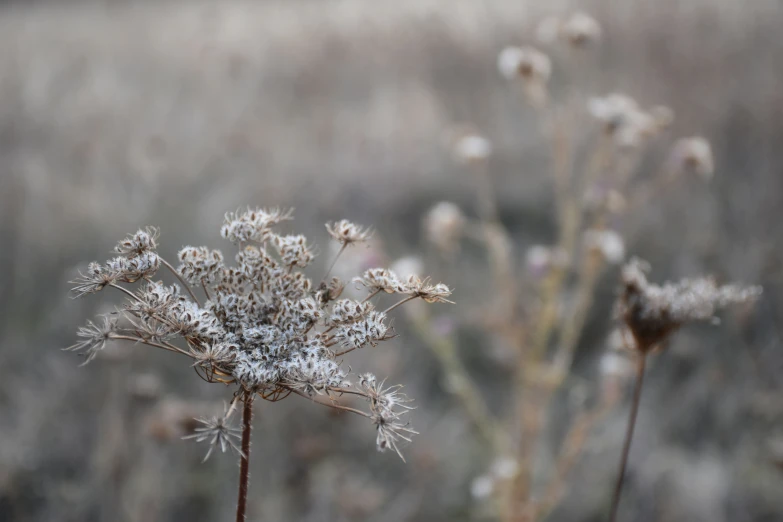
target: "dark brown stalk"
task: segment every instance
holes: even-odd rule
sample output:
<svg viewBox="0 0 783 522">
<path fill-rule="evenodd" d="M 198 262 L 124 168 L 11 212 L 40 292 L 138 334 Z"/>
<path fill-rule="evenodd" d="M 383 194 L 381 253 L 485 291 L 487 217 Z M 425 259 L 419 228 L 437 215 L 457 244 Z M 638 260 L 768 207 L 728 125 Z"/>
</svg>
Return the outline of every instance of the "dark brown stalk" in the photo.
<svg viewBox="0 0 783 522">
<path fill-rule="evenodd" d="M 635 386 L 632 401 L 631 409 L 628 422 L 617 480 L 613 496 L 609 521 L 615 522 L 619 505 L 627 462 L 637 416 L 643 383 L 646 360 L 646 353 L 640 353 L 638 357 Z"/>
<path fill-rule="evenodd" d="M 245 522 L 246 518 L 247 497 L 249 484 L 249 462 L 252 424 L 252 414 L 253 395 L 250 393 L 245 393 L 242 422 L 242 454 L 240 457 L 240 474 L 236 518 L 236 522 Z"/>
</svg>

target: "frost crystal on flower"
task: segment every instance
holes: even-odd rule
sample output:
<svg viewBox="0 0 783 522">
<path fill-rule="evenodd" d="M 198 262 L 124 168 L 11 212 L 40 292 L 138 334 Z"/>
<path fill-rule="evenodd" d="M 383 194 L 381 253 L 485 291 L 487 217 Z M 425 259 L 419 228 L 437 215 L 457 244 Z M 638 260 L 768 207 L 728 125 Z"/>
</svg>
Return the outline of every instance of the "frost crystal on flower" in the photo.
<svg viewBox="0 0 783 522">
<path fill-rule="evenodd" d="M 202 379 L 239 387 L 238 394 L 256 394 L 273 402 L 294 394 L 310 397 L 320 394 L 328 395 L 332 406 L 339 407 L 335 399 L 350 388 L 351 393 L 366 397 L 370 403 L 370 413 L 347 408 L 370 419 L 378 429 L 378 449 L 398 449 L 398 443 L 414 433 L 400 418 L 408 408 L 397 388 L 352 387 L 342 366 L 343 356 L 359 347 L 374 346 L 395 336 L 385 312 L 376 311 L 370 299 L 379 292 L 402 294 L 388 312 L 412 298 L 420 298 L 428 302 L 445 302 L 451 291 L 443 284 L 434 285 L 415 276 L 403 284 L 390 270 L 372 269 L 355 280 L 366 287 L 369 295 L 363 300 L 338 299 L 345 284 L 336 278 L 315 284 L 300 270 L 311 262 L 314 254 L 303 235 L 278 235 L 273 226 L 292 217 L 290 211 L 253 209 L 227 214 L 220 233 L 238 246 L 234 267 L 226 264 L 222 252 L 188 245 L 179 252 L 180 265 L 176 270 L 156 253 L 158 229 L 144 229 L 120 242 L 115 250 L 120 256 L 101 264 L 92 262 L 74 283 L 73 292 L 78 298 L 110 287 L 128 298 L 116 316 L 104 318 L 102 323 L 91 322 L 76 333 L 80 340 L 69 349 L 83 351 L 90 362 L 110 340 L 125 340 L 188 356 Z M 225 449 L 233 446 L 233 431 L 223 417 L 204 421 L 195 438 Z M 344 245 L 368 239 L 369 231 L 344 220 L 327 227 L 330 235 Z M 154 278 L 162 266 L 172 271 L 178 282 L 169 286 Z M 136 288 L 123 286 L 137 282 Z M 118 326 L 120 315 L 125 321 Z"/>
<path fill-rule="evenodd" d="M 633 259 L 623 268 L 622 275 L 623 288 L 617 306 L 618 314 L 632 334 L 636 349 L 646 352 L 660 345 L 675 331 L 684 324 L 693 321 L 712 319 L 717 310 L 732 304 L 755 300 L 761 293 L 761 287 L 744 287 L 737 285 L 728 285 L 720 286 L 711 278 L 685 279 L 677 283 L 669 283 L 659 286 L 648 282 L 645 272 L 649 270 L 649 266 L 641 260 Z"/>
</svg>

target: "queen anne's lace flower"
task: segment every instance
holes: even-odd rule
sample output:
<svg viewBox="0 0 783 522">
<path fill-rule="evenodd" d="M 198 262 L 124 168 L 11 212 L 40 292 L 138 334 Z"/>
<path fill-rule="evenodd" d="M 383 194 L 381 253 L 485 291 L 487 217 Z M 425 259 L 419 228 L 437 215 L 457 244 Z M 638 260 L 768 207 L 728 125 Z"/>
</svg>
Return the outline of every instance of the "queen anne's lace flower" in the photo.
<svg viewBox="0 0 783 522">
<path fill-rule="evenodd" d="M 189 356 L 201 377 L 209 381 L 238 385 L 244 395 L 257 394 L 274 401 L 293 393 L 308 396 L 327 393 L 333 401 L 347 389 L 370 400 L 370 413 L 347 408 L 370 419 L 377 426 L 379 450 L 391 448 L 398 452 L 398 443 L 414 432 L 399 418 L 407 409 L 399 388 L 370 384 L 352 388 L 342 364 L 342 356 L 357 348 L 376 345 L 395 336 L 384 312 L 376 311 L 370 297 L 379 292 L 404 294 L 398 304 L 417 297 L 429 302 L 444 301 L 451 291 L 444 285 L 432 285 L 415 277 L 404 283 L 386 269 L 372 269 L 356 280 L 370 291 L 365 301 L 338 299 L 344 285 L 338 278 L 315 286 L 300 269 L 314 260 L 304 235 L 277 235 L 273 225 L 292 217 L 289 211 L 255 209 L 228 214 L 220 233 L 240 247 L 235 266 L 225 266 L 222 253 L 202 247 L 184 247 L 179 254 L 180 266 L 174 273 L 181 284 L 167 286 L 153 278 L 162 266 L 175 270 L 156 253 L 158 230 L 144 229 L 120 242 L 115 250 L 121 255 L 103 264 L 92 263 L 74 284 L 76 298 L 114 286 L 129 298 L 119 313 L 98 324 L 91 322 L 77 332 L 81 340 L 69 348 L 84 352 L 90 362 L 110 340 L 129 340 Z M 202 421 L 206 426 L 194 436 L 224 450 L 232 445 L 232 429 L 226 423 L 226 416 Z M 343 246 L 369 238 L 369 232 L 345 220 L 328 226 L 329 234 Z M 126 317 L 128 326 L 117 326 L 120 314 Z M 140 282 L 134 292 L 121 285 Z M 203 302 L 195 293 L 203 291 Z"/>
</svg>

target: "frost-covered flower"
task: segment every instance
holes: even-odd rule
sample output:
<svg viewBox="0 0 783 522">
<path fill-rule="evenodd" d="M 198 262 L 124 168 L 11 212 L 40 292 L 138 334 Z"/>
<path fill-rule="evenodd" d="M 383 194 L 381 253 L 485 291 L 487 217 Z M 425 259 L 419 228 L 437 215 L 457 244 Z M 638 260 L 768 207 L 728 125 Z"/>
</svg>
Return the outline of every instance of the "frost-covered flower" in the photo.
<svg viewBox="0 0 783 522">
<path fill-rule="evenodd" d="M 377 388 L 352 387 L 342 366 L 343 356 L 353 350 L 394 338 L 386 313 L 376 311 L 369 298 L 379 292 L 404 294 L 397 306 L 416 296 L 431 302 L 442 301 L 450 293 L 444 285 L 432 285 L 416 278 L 404 283 L 386 269 L 372 269 L 356 280 L 371 292 L 363 301 L 338 299 L 345 284 L 336 278 L 314 285 L 301 269 L 311 262 L 314 254 L 303 235 L 277 235 L 273 225 L 292 217 L 290 211 L 251 209 L 227 215 L 220 233 L 239 247 L 234 266 L 225 266 L 223 253 L 203 247 L 186 246 L 179 253 L 180 266 L 176 270 L 156 253 L 157 229 L 142 230 L 120 242 L 116 250 L 121 255 L 102 264 L 91 263 L 75 282 L 74 294 L 78 297 L 112 287 L 128 299 L 115 316 L 103 318 L 103 322 L 91 322 L 76 333 L 80 340 L 69 349 L 83 351 L 90 362 L 108 341 L 125 340 L 170 351 L 189 357 L 198 374 L 207 381 L 237 386 L 236 395 L 249 402 L 255 394 L 273 401 L 295 394 L 307 396 L 326 394 L 332 399 L 327 405 L 338 407 L 337 398 L 347 389 L 370 400 L 370 413 L 347 408 L 372 420 L 379 428 L 379 449 L 396 448 L 396 441 L 412 432 L 399 420 L 406 407 L 397 387 Z M 194 438 L 224 449 L 231 447 L 232 429 L 225 423 L 226 416 L 207 420 Z M 369 232 L 343 220 L 327 227 L 331 236 L 344 245 L 368 239 Z M 153 279 L 162 266 L 173 271 L 179 283 L 169 286 Z M 340 353 L 333 351 L 337 344 L 344 348 Z M 135 289 L 123 285 L 139 283 Z"/>
<path fill-rule="evenodd" d="M 331 238 L 344 245 L 368 241 L 372 236 L 372 230 L 368 228 L 364 228 L 344 219 L 334 223 L 326 224 L 326 228 Z"/>
<path fill-rule="evenodd" d="M 177 270 L 189 283 L 198 285 L 204 282 L 213 282 L 223 273 L 223 256 L 221 252 L 216 250 L 211 250 L 205 247 L 198 247 L 186 246 L 179 252 L 178 256 L 181 263 Z"/>
<path fill-rule="evenodd" d="M 127 237 L 116 245 L 114 249 L 115 252 L 123 255 L 132 256 L 140 255 L 144 253 L 157 250 L 157 242 L 160 233 L 158 229 L 154 227 L 148 227 L 144 229 L 140 229 L 134 234 Z"/>
<path fill-rule="evenodd" d="M 451 295 L 452 291 L 447 285 L 440 283 L 432 285 L 429 278 L 422 279 L 415 275 L 409 277 L 405 284 L 406 288 L 405 292 L 415 297 L 419 297 L 429 303 L 441 302 L 448 303 L 453 303 L 445 298 Z"/>
<path fill-rule="evenodd" d="M 382 291 L 386 293 L 403 293 L 406 289 L 405 285 L 401 282 L 393 271 L 383 268 L 375 268 L 367 270 L 361 277 L 354 278 L 354 282 L 362 285 L 371 291 Z"/>
<path fill-rule="evenodd" d="M 677 283 L 667 283 L 662 286 L 649 283 L 646 276 L 649 266 L 641 260 L 633 259 L 622 270 L 622 291 L 617 304 L 617 313 L 631 333 L 637 350 L 645 353 L 661 345 L 675 331 L 688 322 L 708 320 L 712 319 L 716 311 L 731 304 L 755 300 L 761 293 L 761 287 L 745 287 L 737 285 L 728 285 L 720 286 L 711 278 L 685 279 Z"/>
</svg>

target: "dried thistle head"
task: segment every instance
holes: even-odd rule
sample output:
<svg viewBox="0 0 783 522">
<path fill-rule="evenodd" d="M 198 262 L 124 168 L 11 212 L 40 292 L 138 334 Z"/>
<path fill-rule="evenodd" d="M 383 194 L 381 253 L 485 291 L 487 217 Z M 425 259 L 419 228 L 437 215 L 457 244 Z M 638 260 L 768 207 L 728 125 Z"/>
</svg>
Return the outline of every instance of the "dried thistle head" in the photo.
<svg viewBox="0 0 783 522">
<path fill-rule="evenodd" d="M 115 250 L 122 255 L 103 264 L 93 263 L 75 283 L 74 293 L 78 298 L 110 287 L 122 292 L 128 300 L 116 315 L 105 317 L 102 323 L 90 322 L 76 334 L 82 339 L 69 349 L 84 351 L 89 362 L 111 341 L 128 341 L 167 350 L 188 357 L 203 380 L 236 386 L 236 394 L 256 394 L 272 402 L 294 394 L 310 397 L 321 393 L 330 397 L 330 406 L 340 408 L 336 398 L 346 391 L 388 404 L 381 409 L 373 405 L 368 413 L 342 407 L 371 419 L 378 429 L 379 449 L 398 449 L 397 443 L 413 433 L 399 418 L 405 413 L 394 387 L 379 391 L 353 387 L 343 366 L 343 357 L 351 351 L 387 341 L 395 336 L 388 313 L 411 299 L 445 303 L 451 292 L 444 284 L 433 285 L 416 277 L 404 282 L 387 269 L 372 269 L 356 280 L 368 288 L 370 294 L 362 301 L 338 299 L 345 284 L 336 278 L 315 284 L 301 271 L 313 261 L 315 252 L 303 235 L 278 235 L 274 225 L 293 216 L 291 211 L 250 209 L 227 214 L 220 233 L 238 246 L 234 267 L 225 265 L 223 253 L 203 247 L 186 247 L 179 252 L 180 266 L 176 269 L 157 255 L 158 229 L 146 229 L 124 239 Z M 225 422 L 233 408 L 222 417 L 201 421 L 205 426 L 194 437 L 225 449 L 232 445 L 232 428 Z M 326 225 L 330 236 L 343 247 L 369 239 L 370 231 L 346 221 Z M 385 311 L 376 310 L 370 299 L 379 292 L 399 295 L 399 301 Z M 169 286 L 154 278 L 162 265 L 171 270 L 179 283 Z M 120 325 L 117 320 L 120 316 L 128 320 Z M 123 286 L 138 283 L 136 287 Z"/>
<path fill-rule="evenodd" d="M 744 287 L 737 285 L 718 286 L 712 278 L 685 279 L 677 283 L 669 283 L 659 286 L 648 282 L 646 274 L 650 266 L 635 257 L 622 269 L 622 289 L 617 305 L 617 314 L 631 333 L 635 349 L 643 353 L 647 353 L 663 344 L 675 331 L 688 322 L 710 320 L 718 310 L 732 304 L 753 301 L 761 294 L 761 287 Z"/>
</svg>

